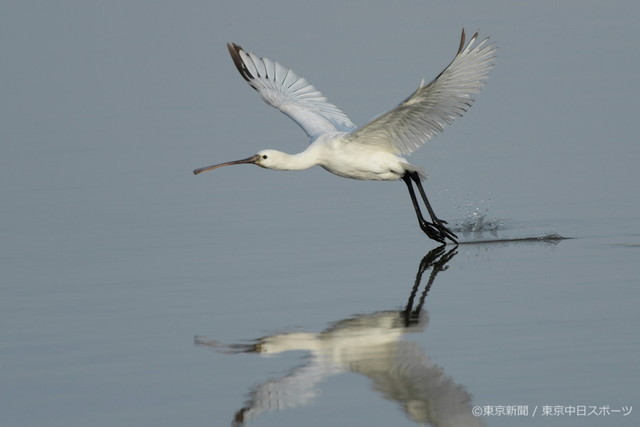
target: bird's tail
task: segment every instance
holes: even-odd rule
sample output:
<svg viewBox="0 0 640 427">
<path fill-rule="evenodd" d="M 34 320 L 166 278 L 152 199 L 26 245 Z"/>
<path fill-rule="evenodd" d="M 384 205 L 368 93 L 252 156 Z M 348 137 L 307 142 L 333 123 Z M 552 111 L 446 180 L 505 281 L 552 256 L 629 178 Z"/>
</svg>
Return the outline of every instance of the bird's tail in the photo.
<svg viewBox="0 0 640 427">
<path fill-rule="evenodd" d="M 406 171 L 413 172 L 417 172 L 421 180 L 426 180 L 428 177 L 427 173 L 421 168 L 417 166 L 407 163 L 402 166 L 404 166 Z"/>
</svg>

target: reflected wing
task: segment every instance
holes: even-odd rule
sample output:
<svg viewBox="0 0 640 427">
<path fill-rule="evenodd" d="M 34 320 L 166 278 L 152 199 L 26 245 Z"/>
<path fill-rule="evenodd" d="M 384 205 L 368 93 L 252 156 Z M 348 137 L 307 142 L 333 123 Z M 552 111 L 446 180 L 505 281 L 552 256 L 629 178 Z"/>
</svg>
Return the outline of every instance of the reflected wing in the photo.
<svg viewBox="0 0 640 427">
<path fill-rule="evenodd" d="M 398 402 L 412 420 L 422 425 L 479 427 L 484 426 L 483 420 L 472 413 L 471 395 L 463 385 L 457 383 L 436 364 L 432 363 L 421 346 L 414 342 L 400 340 L 393 344 L 393 350 L 388 352 L 390 358 L 385 360 L 385 364 L 371 360 L 364 360 L 358 365 L 350 365 L 353 370 L 367 376 L 373 380 L 373 389 L 382 393 L 387 399 Z"/>
<path fill-rule="evenodd" d="M 284 377 L 268 381 L 254 388 L 250 394 L 250 398 L 245 405 L 236 415 L 236 419 L 245 422 L 263 412 L 280 410 L 302 406 L 307 404 L 313 400 L 317 393 L 315 389 L 316 384 L 332 373 L 340 371 L 329 359 L 322 358 L 312 358 L 309 363 L 294 370 Z"/>
<path fill-rule="evenodd" d="M 496 45 L 488 42 L 488 38 L 476 44 L 478 33 L 474 34 L 469 43 L 465 45 L 465 33 L 463 29 L 459 50 L 452 62 L 432 82 L 425 86 L 421 84 L 415 92 L 394 109 L 380 116 L 350 135 L 351 141 L 366 144 L 376 144 L 387 151 L 399 154 L 407 154 L 414 151 L 440 132 L 444 131 L 444 126 L 463 114 L 474 102 L 472 95 L 478 93 L 486 82 L 489 70 L 494 66 Z"/>
<path fill-rule="evenodd" d="M 311 84 L 291 70 L 272 60 L 258 57 L 252 53 L 244 51 L 238 44 L 228 43 L 228 48 L 235 65 L 242 76 L 261 96 L 266 103 L 278 109 L 291 118 L 312 138 L 326 132 L 345 131 L 353 131 L 356 127 L 347 116 L 347 115 L 334 105 L 328 102 L 326 98 Z"/>
</svg>

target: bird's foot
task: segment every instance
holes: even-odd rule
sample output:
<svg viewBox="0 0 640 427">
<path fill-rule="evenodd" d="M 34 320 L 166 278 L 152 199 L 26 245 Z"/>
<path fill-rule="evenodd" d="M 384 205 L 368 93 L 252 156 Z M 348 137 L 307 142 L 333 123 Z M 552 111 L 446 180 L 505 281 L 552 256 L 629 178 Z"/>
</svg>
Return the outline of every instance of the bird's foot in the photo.
<svg viewBox="0 0 640 427">
<path fill-rule="evenodd" d="M 437 222 L 432 223 L 425 221 L 420 221 L 420 226 L 423 232 L 431 239 L 443 244 L 446 244 L 446 239 L 451 240 L 454 244 L 458 245 L 457 239 L 457 235 L 443 224 L 447 224 L 446 221 L 440 220 L 435 221 Z"/>
<path fill-rule="evenodd" d="M 443 234 L 456 245 L 458 244 L 457 239 L 458 236 L 452 231 L 447 227 L 444 225 L 448 223 L 444 220 L 436 219 L 435 223 L 437 228 L 439 229 L 442 234 Z"/>
<path fill-rule="evenodd" d="M 431 239 L 443 244 L 447 244 L 445 240 L 446 236 L 441 229 L 436 226 L 436 225 L 426 221 L 420 221 L 420 227 L 425 234 Z"/>
</svg>

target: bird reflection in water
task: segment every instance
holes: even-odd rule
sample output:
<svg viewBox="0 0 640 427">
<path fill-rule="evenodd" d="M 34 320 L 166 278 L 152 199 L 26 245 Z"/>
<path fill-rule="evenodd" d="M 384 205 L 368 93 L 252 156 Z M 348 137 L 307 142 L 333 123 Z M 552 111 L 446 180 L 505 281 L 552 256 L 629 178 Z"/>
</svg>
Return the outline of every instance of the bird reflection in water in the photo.
<svg viewBox="0 0 640 427">
<path fill-rule="evenodd" d="M 481 419 L 472 415 L 471 396 L 462 385 L 456 383 L 444 373 L 443 369 L 432 362 L 417 343 L 400 339 L 405 334 L 411 332 L 421 332 L 427 324 L 427 313 L 422 310 L 425 299 L 437 275 L 448 268 L 447 264 L 457 253 L 456 248 L 445 252 L 445 246 L 440 246 L 427 254 L 421 261 L 405 310 L 380 311 L 369 314 L 357 315 L 337 322 L 321 333 L 286 333 L 263 337 L 247 344 L 224 345 L 217 342 L 196 338 L 196 345 L 212 347 L 222 353 L 258 353 L 268 355 L 297 350 L 310 351 L 310 357 L 305 365 L 295 368 L 283 377 L 268 381 L 253 388 L 244 407 L 237 412 L 232 425 L 239 426 L 263 412 L 297 407 L 310 403 L 317 394 L 315 386 L 330 375 L 348 372 L 360 373 L 373 380 L 373 388 L 387 399 L 398 402 L 408 417 L 419 424 L 437 426 L 483 426 Z M 429 270 L 430 274 L 421 292 L 423 274 Z"/>
</svg>

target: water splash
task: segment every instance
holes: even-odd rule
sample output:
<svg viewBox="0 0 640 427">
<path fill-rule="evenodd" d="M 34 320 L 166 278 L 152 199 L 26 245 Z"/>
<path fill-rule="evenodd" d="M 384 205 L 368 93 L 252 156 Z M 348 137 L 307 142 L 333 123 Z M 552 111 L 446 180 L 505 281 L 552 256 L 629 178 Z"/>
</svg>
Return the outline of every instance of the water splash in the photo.
<svg viewBox="0 0 640 427">
<path fill-rule="evenodd" d="M 464 220 L 455 224 L 453 229 L 456 231 L 460 231 L 464 233 L 475 232 L 488 232 L 495 233 L 499 230 L 504 228 L 504 224 L 503 220 L 489 217 L 489 213 L 488 202 L 481 201 L 476 205 L 469 202 L 464 206 L 467 212 Z"/>
</svg>

